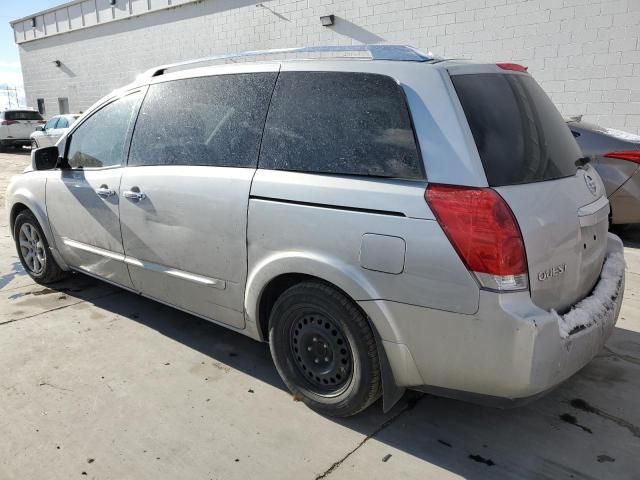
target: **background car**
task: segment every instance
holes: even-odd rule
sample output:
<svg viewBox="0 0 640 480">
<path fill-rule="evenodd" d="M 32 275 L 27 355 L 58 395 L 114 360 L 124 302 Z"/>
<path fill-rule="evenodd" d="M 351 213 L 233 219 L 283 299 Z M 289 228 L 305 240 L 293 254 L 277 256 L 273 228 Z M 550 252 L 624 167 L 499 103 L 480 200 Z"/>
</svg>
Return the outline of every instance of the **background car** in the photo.
<svg viewBox="0 0 640 480">
<path fill-rule="evenodd" d="M 66 114 L 64 115 L 57 115 L 48 120 L 43 126 L 39 127 L 30 135 L 32 147 L 37 148 L 55 145 L 59 139 L 75 122 L 80 116 L 80 114 Z"/>
<path fill-rule="evenodd" d="M 0 112 L 0 148 L 11 146 L 19 147 L 31 144 L 30 134 L 40 125 L 45 123 L 44 119 L 38 111 L 31 109 L 21 108 L 23 109 L 11 109 Z"/>
<path fill-rule="evenodd" d="M 592 163 L 602 178 L 611 207 L 611 214 L 610 221 L 612 225 L 640 223 L 640 136 L 622 131 L 598 126 L 594 124 L 581 121 L 581 116 L 568 119 L 567 123 L 585 156 L 592 156 Z"/>
</svg>

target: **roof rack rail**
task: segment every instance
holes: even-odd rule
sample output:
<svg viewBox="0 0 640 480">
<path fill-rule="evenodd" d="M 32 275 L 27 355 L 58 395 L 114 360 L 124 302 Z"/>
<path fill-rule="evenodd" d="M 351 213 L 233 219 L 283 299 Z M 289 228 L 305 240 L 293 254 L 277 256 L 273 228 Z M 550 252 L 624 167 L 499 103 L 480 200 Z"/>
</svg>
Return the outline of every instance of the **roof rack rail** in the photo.
<svg viewBox="0 0 640 480">
<path fill-rule="evenodd" d="M 189 60 L 155 67 L 143 73 L 139 78 L 146 79 L 162 75 L 169 69 L 202 63 L 223 60 L 281 54 L 328 53 L 328 54 L 353 53 L 361 52 L 369 55 L 370 60 L 386 60 L 419 62 L 438 61 L 442 58 L 429 52 L 424 53 L 412 47 L 405 45 L 375 44 L 361 44 L 358 45 L 318 46 L 283 48 L 264 50 L 259 50 L 217 55 Z"/>
</svg>

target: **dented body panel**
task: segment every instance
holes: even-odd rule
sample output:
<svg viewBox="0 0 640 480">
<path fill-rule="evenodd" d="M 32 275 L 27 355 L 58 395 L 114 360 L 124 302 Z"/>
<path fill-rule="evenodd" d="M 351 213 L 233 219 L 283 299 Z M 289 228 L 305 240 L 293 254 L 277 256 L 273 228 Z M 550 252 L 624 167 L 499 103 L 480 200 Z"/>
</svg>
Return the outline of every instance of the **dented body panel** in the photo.
<svg viewBox="0 0 640 480">
<path fill-rule="evenodd" d="M 111 279 L 115 283 L 226 326 L 259 340 L 265 340 L 269 314 L 261 311 L 265 292 L 282 275 L 313 277 L 334 286 L 353 300 L 366 314 L 379 342 L 378 349 L 389 368 L 383 380 L 384 386 L 419 388 L 427 387 L 516 400 L 538 394 L 562 382 L 593 358 L 610 333 L 619 312 L 625 275 L 621 271 L 612 307 L 579 325 L 562 325 L 574 306 L 588 300 L 600 283 L 602 261 L 623 250 L 618 238 L 605 233 L 609 205 L 596 172 L 587 184 L 588 168 L 556 180 L 495 187 L 517 217 L 528 256 L 528 286 L 507 294 L 482 287 L 456 250 L 425 200 L 425 189 L 432 183 L 487 189 L 491 186 L 449 74 L 471 73 L 506 74 L 495 65 L 475 65 L 452 61 L 429 64 L 383 61 L 300 61 L 246 65 L 227 65 L 175 71 L 142 80 L 102 100 L 75 124 L 69 136 L 104 102 L 148 85 L 190 78 L 253 72 L 351 72 L 386 75 L 398 85 L 406 102 L 424 176 L 407 178 L 276 170 L 248 164 L 241 172 L 244 189 L 233 188 L 225 179 L 230 167 L 180 165 L 183 176 L 151 183 L 136 166 L 122 165 L 121 182 L 110 182 L 126 208 L 114 209 L 113 224 L 121 226 L 122 250 L 92 249 L 91 254 L 114 260 L 133 283 Z M 77 258 L 60 248 L 55 215 L 48 219 L 45 195 L 47 181 L 61 178 L 60 170 L 27 172 L 13 183 L 7 195 L 10 207 L 21 202 L 35 212 L 62 267 L 83 270 Z M 198 244 L 205 259 L 229 265 L 216 276 L 197 270 L 208 262 L 195 260 L 180 240 Z M 195 178 L 165 203 L 160 195 L 188 177 L 187 168 Z M 128 219 L 139 219 L 135 241 L 128 241 Z M 159 258 L 145 256 L 158 245 L 172 253 Z M 234 212 L 224 225 L 215 222 L 215 213 Z M 143 167 L 155 175 L 172 168 L 152 165 Z M 221 234 L 226 249 L 217 248 L 211 234 Z M 234 200 L 232 210 L 215 193 Z M 234 310 L 226 316 L 210 304 Z M 108 271 L 89 272 L 109 281 Z M 153 229 L 140 228 L 144 221 L 153 222 Z M 89 203 L 77 200 L 76 208 L 86 208 Z"/>
<path fill-rule="evenodd" d="M 574 374 L 596 356 L 612 332 L 622 304 L 625 280 L 622 256 L 623 246 L 618 237 L 609 233 L 607 245 L 607 258 L 617 257 L 615 291 L 609 298 L 609 304 L 596 296 L 599 284 L 610 279 L 600 279 L 592 293 L 575 307 L 582 308 L 584 302 L 597 304 L 598 308 L 590 308 L 584 324 L 575 326 L 570 334 L 563 325 L 564 319 L 553 311 L 546 311 L 535 305 L 527 292 L 499 295 L 481 290 L 478 313 L 466 315 L 386 301 L 358 302 L 369 315 L 376 316 L 381 310 L 395 322 L 402 335 L 392 347 L 394 376 L 407 386 L 417 387 L 417 382 L 430 387 L 437 387 L 440 394 L 474 399 L 472 395 L 517 400 L 533 397 L 554 387 Z"/>
</svg>

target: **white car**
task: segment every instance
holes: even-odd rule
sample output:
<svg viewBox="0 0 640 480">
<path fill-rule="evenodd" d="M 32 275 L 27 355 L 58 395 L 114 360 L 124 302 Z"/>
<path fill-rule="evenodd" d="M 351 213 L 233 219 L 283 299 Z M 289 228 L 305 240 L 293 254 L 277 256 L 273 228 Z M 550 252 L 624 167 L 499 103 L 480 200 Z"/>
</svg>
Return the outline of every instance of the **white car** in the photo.
<svg viewBox="0 0 640 480">
<path fill-rule="evenodd" d="M 31 109 L 23 108 L 21 109 L 11 109 L 0 112 L 0 149 L 10 146 L 17 147 L 31 145 L 30 134 L 40 125 L 46 123 L 38 111 Z"/>
<path fill-rule="evenodd" d="M 43 126 L 37 127 L 35 131 L 30 135 L 31 141 L 32 148 L 38 148 L 55 145 L 60 138 L 64 135 L 80 116 L 80 114 L 67 114 L 63 115 L 57 115 L 48 120 Z"/>
</svg>

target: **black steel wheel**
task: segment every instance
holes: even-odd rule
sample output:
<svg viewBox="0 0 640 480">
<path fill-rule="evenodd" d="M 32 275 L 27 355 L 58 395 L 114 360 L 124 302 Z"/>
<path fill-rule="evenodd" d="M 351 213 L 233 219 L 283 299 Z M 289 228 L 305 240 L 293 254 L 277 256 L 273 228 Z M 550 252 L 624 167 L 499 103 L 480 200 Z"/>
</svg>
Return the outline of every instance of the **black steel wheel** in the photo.
<svg viewBox="0 0 640 480">
<path fill-rule="evenodd" d="M 381 377 L 375 337 L 367 319 L 352 301 L 341 292 L 323 283 L 310 281 L 294 285 L 279 296 L 274 305 L 270 315 L 269 338 L 272 355 L 279 373 L 288 387 L 296 397 L 318 412 L 328 415 L 345 417 L 356 414 L 367 407 L 379 397 L 381 392 Z"/>
<path fill-rule="evenodd" d="M 348 342 L 341 328 L 333 319 L 319 313 L 304 315 L 298 322 L 294 322 L 291 327 L 290 344 L 291 354 L 302 375 L 306 377 L 310 387 L 322 394 L 339 394 L 348 384 L 351 379 L 352 369 L 352 353 Z"/>
</svg>

